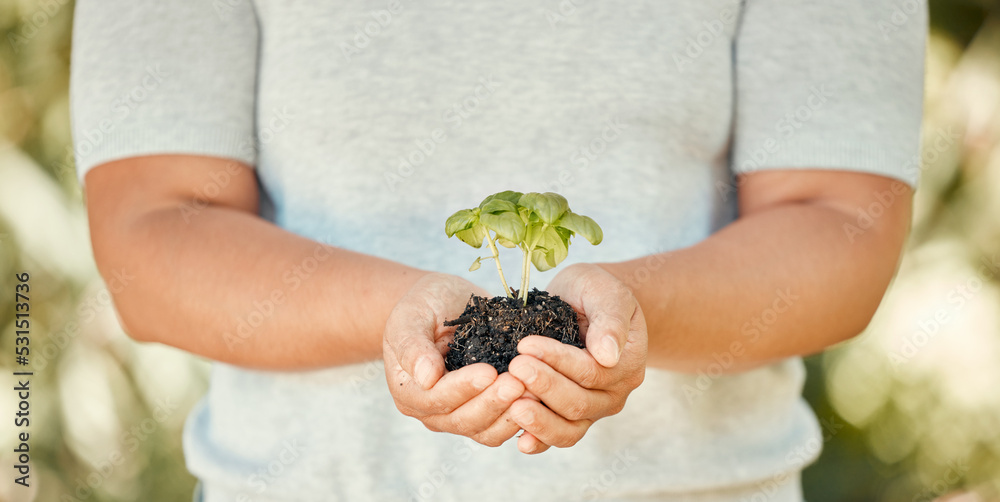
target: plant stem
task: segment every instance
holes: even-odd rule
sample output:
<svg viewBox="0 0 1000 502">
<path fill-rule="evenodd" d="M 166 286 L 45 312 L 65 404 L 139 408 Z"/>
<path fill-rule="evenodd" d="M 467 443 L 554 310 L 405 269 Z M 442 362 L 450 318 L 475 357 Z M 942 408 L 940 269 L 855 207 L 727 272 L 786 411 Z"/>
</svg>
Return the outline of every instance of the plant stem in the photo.
<svg viewBox="0 0 1000 502">
<path fill-rule="evenodd" d="M 521 246 L 524 258 L 523 258 L 521 278 L 521 288 L 519 292 L 519 298 L 522 299 L 524 305 L 526 305 L 527 299 L 527 291 L 530 272 L 530 261 L 531 251 L 528 247 Z"/>
<path fill-rule="evenodd" d="M 522 243 L 521 248 L 524 253 L 524 259 L 522 269 L 522 284 L 520 294 L 520 296 L 523 300 L 525 306 L 527 302 L 527 293 L 529 282 L 531 258 L 531 255 L 541 237 L 542 233 L 550 226 L 544 222 L 539 231 L 535 233 L 530 244 L 526 248 Z"/>
<path fill-rule="evenodd" d="M 504 288 L 505 296 L 512 297 L 510 289 L 505 279 L 500 263 L 498 250 L 488 230 L 486 233 L 491 252 L 495 261 L 500 279 Z"/>
</svg>

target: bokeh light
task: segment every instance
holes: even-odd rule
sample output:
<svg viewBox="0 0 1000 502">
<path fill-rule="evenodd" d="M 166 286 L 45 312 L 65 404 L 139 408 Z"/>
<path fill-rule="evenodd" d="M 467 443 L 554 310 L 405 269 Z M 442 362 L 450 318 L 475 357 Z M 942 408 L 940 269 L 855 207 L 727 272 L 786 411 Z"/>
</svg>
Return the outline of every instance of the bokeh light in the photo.
<svg viewBox="0 0 1000 502">
<path fill-rule="evenodd" d="M 927 51 L 921 187 L 916 196 L 913 228 L 899 273 L 870 327 L 861 336 L 810 359 L 806 396 L 822 419 L 845 425 L 827 442 L 823 456 L 803 476 L 809 501 L 1000 501 L 1000 9 L 991 1 L 930 1 L 932 29 Z M 35 368 L 39 370 L 33 385 L 33 490 L 15 490 L 8 475 L 0 479 L 0 501 L 36 500 L 149 501 L 189 500 L 195 481 L 184 466 L 179 437 L 185 415 L 207 388 L 207 362 L 168 347 L 135 344 L 121 330 L 92 260 L 81 191 L 75 177 L 70 145 L 68 78 L 73 2 L 46 2 L 59 7 L 53 11 L 36 0 L 0 1 L 0 289 L 12 292 L 15 271 L 32 271 Z M 0 307 L 0 344 L 13 347 L 13 300 L 4 294 Z M 10 465 L 14 438 L 9 420 L 0 425 L 0 465 Z M 11 361 L 1 360 L 0 386 L 13 386 Z M 10 393 L 0 393 L 0 407 L 5 410 L 17 407 Z"/>
</svg>

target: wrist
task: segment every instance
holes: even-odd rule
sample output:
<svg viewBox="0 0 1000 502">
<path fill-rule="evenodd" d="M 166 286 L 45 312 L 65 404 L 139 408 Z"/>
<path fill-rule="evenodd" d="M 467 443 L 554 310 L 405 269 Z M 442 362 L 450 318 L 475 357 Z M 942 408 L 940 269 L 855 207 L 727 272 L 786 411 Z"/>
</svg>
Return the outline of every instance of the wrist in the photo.
<svg viewBox="0 0 1000 502">
<path fill-rule="evenodd" d="M 678 331 L 669 325 L 681 314 L 673 312 L 676 304 L 675 300 L 680 284 L 671 278 L 670 269 L 671 262 L 669 253 L 659 253 L 621 262 L 596 263 L 596 265 L 608 272 L 631 290 L 646 320 L 649 343 L 649 366 L 663 367 L 667 364 L 658 356 L 670 351 L 663 348 L 670 344 L 669 335 Z"/>
</svg>

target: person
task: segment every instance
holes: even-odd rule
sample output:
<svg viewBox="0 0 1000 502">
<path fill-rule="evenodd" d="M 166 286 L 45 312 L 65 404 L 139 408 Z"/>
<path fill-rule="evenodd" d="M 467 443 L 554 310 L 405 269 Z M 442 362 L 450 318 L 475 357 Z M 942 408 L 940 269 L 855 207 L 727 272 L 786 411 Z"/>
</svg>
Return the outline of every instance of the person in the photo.
<svg viewBox="0 0 1000 502">
<path fill-rule="evenodd" d="M 113 297 L 124 330 L 137 341 L 163 343 L 214 361 L 208 393 L 190 415 L 183 434 L 187 467 L 200 480 L 197 501 L 430 500 L 660 500 L 683 501 L 803 500 L 799 472 L 818 456 L 825 435 L 801 394 L 805 371 L 801 358 L 859 334 L 871 318 L 894 272 L 909 224 L 912 191 L 917 181 L 926 7 L 903 10 L 890 0 L 839 3 L 717 0 L 666 2 L 473 2 L 385 0 L 358 2 L 79 0 L 76 6 L 71 75 L 71 107 L 78 175 L 85 189 L 95 260 L 104 277 L 124 269 L 136 279 Z M 447 215 L 504 189 L 559 193 L 605 228 L 601 246 L 577 245 L 558 269 L 533 276 L 533 284 L 569 301 L 585 321 L 586 350 L 528 336 L 504 375 L 481 363 L 446 373 L 442 359 L 443 321 L 460 313 L 471 294 L 499 293 L 492 273 L 464 271 L 474 252 L 443 234 Z"/>
</svg>

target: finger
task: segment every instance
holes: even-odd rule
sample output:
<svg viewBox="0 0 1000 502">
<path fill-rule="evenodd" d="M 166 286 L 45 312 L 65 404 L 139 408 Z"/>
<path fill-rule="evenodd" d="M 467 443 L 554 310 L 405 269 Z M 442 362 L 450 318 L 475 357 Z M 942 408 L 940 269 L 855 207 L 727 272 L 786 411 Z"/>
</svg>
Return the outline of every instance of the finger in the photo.
<svg viewBox="0 0 1000 502">
<path fill-rule="evenodd" d="M 518 379 L 550 409 L 569 420 L 598 419 L 613 413 L 616 406 L 614 398 L 607 391 L 585 389 L 540 360 L 530 356 L 522 355 L 517 357 L 510 363 L 509 372 Z"/>
<path fill-rule="evenodd" d="M 583 313 L 584 320 L 580 323 L 586 347 L 600 364 L 605 367 L 612 367 L 617 363 L 625 347 L 631 320 L 638 307 L 632 291 L 609 273 L 596 267 L 583 267 L 564 271 L 565 279 L 558 275 L 549 288 L 550 294 L 560 296 L 578 311 Z"/>
<path fill-rule="evenodd" d="M 479 394 L 493 383 L 497 377 L 496 370 L 487 363 L 476 363 L 448 373 L 439 379 L 431 389 L 425 389 L 417 382 L 400 370 L 396 379 L 394 396 L 397 406 L 404 414 L 418 418 L 451 413 Z"/>
<path fill-rule="evenodd" d="M 589 352 L 548 337 L 534 335 L 523 338 L 518 345 L 518 354 L 531 356 L 541 361 L 554 370 L 570 379 L 581 387 L 588 389 L 600 389 L 608 386 L 618 371 L 610 370 L 599 364 Z"/>
<path fill-rule="evenodd" d="M 589 322 L 586 333 L 585 342 L 587 349 L 602 366 L 610 368 L 616 365 L 619 359 L 627 341 L 630 322 L 636 310 L 636 302 L 630 290 L 625 286 L 617 283 L 616 287 L 607 287 L 592 295 L 585 295 L 583 299 L 583 308 Z M 606 283 L 601 286 L 610 286 Z"/>
<path fill-rule="evenodd" d="M 584 435 L 593 422 L 589 420 L 569 421 L 537 402 L 525 399 L 519 399 L 512 404 L 510 410 L 511 416 L 519 426 L 543 443 L 551 446 L 562 447 L 569 447 L 575 445 Z"/>
<path fill-rule="evenodd" d="M 412 322 L 405 326 L 399 326 L 393 325 L 387 326 L 385 340 L 386 348 L 394 354 L 400 368 L 421 385 L 422 389 L 430 389 L 445 373 L 444 359 L 434 341 L 435 327 L 432 322 L 428 323 L 420 319 L 420 322 Z M 406 321 L 417 321 L 417 316 L 400 316 Z"/>
<path fill-rule="evenodd" d="M 486 446 L 493 447 L 498 447 L 517 434 L 521 430 L 520 426 L 516 423 L 510 415 L 509 410 L 505 410 L 503 414 L 486 430 L 471 436 L 472 439 Z"/>
<path fill-rule="evenodd" d="M 513 402 L 522 396 L 525 387 L 519 380 L 509 373 L 503 373 L 488 388 L 473 397 L 443 418 L 451 424 L 451 432 L 470 437 L 488 429 L 505 413 Z M 516 428 L 511 435 L 517 432 Z"/>
<path fill-rule="evenodd" d="M 535 454 L 542 453 L 551 447 L 543 443 L 530 433 L 525 431 L 518 439 L 518 447 L 520 452 L 527 454 Z"/>
</svg>

